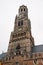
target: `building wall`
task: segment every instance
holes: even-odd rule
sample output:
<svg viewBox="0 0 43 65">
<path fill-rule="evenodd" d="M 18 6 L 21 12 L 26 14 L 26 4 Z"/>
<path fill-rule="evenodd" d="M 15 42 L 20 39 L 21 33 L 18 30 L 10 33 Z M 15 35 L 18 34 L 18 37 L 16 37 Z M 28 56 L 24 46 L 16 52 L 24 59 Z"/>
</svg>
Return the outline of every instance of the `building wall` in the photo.
<svg viewBox="0 0 43 65">
<path fill-rule="evenodd" d="M 43 65 L 43 58 L 42 58 L 38 59 L 40 58 L 34 59 L 36 58 L 32 59 L 28 59 L 28 57 L 23 56 L 25 57 L 20 56 L 16 56 L 12 59 L 11 57 L 9 61 L 9 59 L 5 60 L 5 62 L 3 62 L 3 65 Z"/>
</svg>

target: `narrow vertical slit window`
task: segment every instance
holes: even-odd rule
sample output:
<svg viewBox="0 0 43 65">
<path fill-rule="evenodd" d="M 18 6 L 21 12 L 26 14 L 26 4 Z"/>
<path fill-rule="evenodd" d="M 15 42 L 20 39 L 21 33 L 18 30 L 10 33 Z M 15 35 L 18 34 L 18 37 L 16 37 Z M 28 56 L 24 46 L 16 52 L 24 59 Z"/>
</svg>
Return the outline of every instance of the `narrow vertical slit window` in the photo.
<svg viewBox="0 0 43 65">
<path fill-rule="evenodd" d="M 18 23 L 18 26 L 20 26 L 20 20 Z"/>
</svg>

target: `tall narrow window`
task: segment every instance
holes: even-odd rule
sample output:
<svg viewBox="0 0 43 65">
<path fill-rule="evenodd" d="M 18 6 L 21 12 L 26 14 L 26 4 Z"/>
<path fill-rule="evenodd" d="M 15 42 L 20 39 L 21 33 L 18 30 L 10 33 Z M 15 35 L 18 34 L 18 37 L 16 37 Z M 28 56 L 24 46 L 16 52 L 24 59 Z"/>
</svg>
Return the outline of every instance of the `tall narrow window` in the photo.
<svg viewBox="0 0 43 65">
<path fill-rule="evenodd" d="M 21 13 L 23 10 L 24 9 L 21 9 Z"/>
<path fill-rule="evenodd" d="M 25 12 L 25 7 L 24 10 Z"/>
<path fill-rule="evenodd" d="M 20 55 L 21 54 L 20 49 L 20 45 L 18 43 L 18 46 L 16 48 L 16 55 Z"/>
<path fill-rule="evenodd" d="M 23 25 L 23 20 L 21 20 L 21 25 Z"/>
<path fill-rule="evenodd" d="M 20 20 L 18 23 L 18 26 L 20 26 Z"/>
<path fill-rule="evenodd" d="M 19 21 L 18 22 L 18 26 L 22 26 L 23 24 L 23 20 Z"/>
</svg>

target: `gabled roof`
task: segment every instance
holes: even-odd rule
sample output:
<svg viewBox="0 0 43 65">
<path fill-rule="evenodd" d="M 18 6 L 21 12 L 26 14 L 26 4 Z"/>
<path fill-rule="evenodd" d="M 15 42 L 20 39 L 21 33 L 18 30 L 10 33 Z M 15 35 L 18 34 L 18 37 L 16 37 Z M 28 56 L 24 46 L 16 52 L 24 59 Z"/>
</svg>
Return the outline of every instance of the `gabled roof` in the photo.
<svg viewBox="0 0 43 65">
<path fill-rule="evenodd" d="M 32 49 L 32 52 L 35 53 L 39 52 L 43 52 L 43 45 L 36 45 L 38 46 L 34 46 Z"/>
</svg>

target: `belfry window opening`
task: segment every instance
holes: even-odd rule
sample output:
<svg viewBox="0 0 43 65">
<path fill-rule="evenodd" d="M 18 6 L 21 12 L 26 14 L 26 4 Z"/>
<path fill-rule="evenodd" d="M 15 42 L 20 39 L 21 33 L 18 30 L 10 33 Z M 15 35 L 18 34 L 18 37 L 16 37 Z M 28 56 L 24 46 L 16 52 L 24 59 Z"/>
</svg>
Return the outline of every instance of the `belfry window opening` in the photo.
<svg viewBox="0 0 43 65">
<path fill-rule="evenodd" d="M 18 22 L 18 26 L 22 26 L 23 24 L 23 20 L 19 21 Z"/>
</svg>

